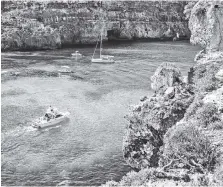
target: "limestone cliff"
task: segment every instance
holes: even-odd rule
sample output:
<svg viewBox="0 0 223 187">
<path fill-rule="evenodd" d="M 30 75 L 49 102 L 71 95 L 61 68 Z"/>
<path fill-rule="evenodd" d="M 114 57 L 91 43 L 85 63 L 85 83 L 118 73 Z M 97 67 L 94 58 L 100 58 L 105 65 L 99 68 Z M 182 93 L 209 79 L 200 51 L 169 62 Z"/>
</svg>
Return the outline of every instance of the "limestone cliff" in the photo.
<svg viewBox="0 0 223 187">
<path fill-rule="evenodd" d="M 189 19 L 189 23 L 192 35 L 191 36 L 191 43 L 201 45 L 205 50 L 196 57 L 197 63 L 193 68 L 193 86 L 183 82 L 180 71 L 173 65 L 168 64 L 164 64 L 159 67 L 151 78 L 152 82 L 151 86 L 155 93 L 150 99 L 144 99 L 142 103 L 137 106 L 128 117 L 130 123 L 124 143 L 124 157 L 131 166 L 139 169 L 149 166 L 157 166 L 159 157 L 161 152 L 160 148 L 163 144 L 163 138 L 170 127 L 173 127 L 179 121 L 184 118 L 187 110 L 197 94 L 206 95 L 204 100 L 213 103 L 218 110 L 221 111 L 222 101 L 223 100 L 209 99 L 214 97 L 219 98 L 222 93 L 222 83 L 217 79 L 221 79 L 221 70 L 223 66 L 223 58 L 221 49 L 222 39 L 222 22 L 223 18 L 222 13 L 222 2 L 198 1 L 200 2 L 188 4 L 186 8 L 190 7 L 191 11 L 187 11 Z"/>
<path fill-rule="evenodd" d="M 191 31 L 191 43 L 201 45 L 204 49 L 195 57 L 195 64 L 192 70 L 192 80 L 188 83 L 182 81 L 181 73 L 175 65 L 166 64 L 162 64 L 151 78 L 152 82 L 151 86 L 155 92 L 150 98 L 144 97 L 141 101 L 130 113 L 128 117 L 129 123 L 123 145 L 124 157 L 129 165 L 141 171 L 137 172 L 132 172 L 123 177 L 119 183 L 113 182 L 107 183 L 108 186 L 134 186 L 138 185 L 153 186 L 222 186 L 223 176 L 223 92 L 223 66 L 222 43 L 222 2 L 205 1 L 201 0 L 197 2 L 191 2 L 186 6 L 185 11 L 189 20 L 189 24 Z"/>
<path fill-rule="evenodd" d="M 208 1 L 204 0 L 206 1 L 200 1 L 197 3 L 195 5 L 192 9 L 190 15 L 189 23 L 189 27 L 191 31 L 192 34 L 190 40 L 192 44 L 198 44 L 202 46 L 205 49 L 206 53 L 211 53 L 221 50 L 223 50 L 223 2 L 221 1 Z"/>
<path fill-rule="evenodd" d="M 55 1 L 2 1 L 2 46 L 2 50 L 11 50 L 35 48 L 39 49 L 60 47 L 66 45 L 94 43 L 98 40 L 98 36 L 103 32 L 103 40 L 123 40 L 146 39 L 172 39 L 178 33 L 181 38 L 189 38 L 190 34 L 188 27 L 188 22 L 183 13 L 185 2 L 151 1 L 122 1 L 118 2 L 114 1 L 69 1 L 65 2 Z M 45 30 L 49 30 L 51 27 L 51 37 L 48 36 Z M 46 33 L 42 36 L 34 33 L 39 31 Z M 44 40 L 47 39 L 48 43 Z"/>
<path fill-rule="evenodd" d="M 160 154 L 161 154 L 160 149 L 163 144 L 163 138 L 168 129 L 176 124 L 180 120 L 184 117 L 186 110 L 189 106 L 193 100 L 194 96 L 193 89 L 186 83 L 182 82 L 181 72 L 174 65 L 167 63 L 163 63 L 156 71 L 152 79 L 152 87 L 155 91 L 154 95 L 151 97 L 143 100 L 140 104 L 136 106 L 133 110 L 128 116 L 129 124 L 126 135 L 125 140 L 123 145 L 124 157 L 129 165 L 135 168 L 139 169 L 149 167 L 157 167 L 158 165 Z"/>
</svg>

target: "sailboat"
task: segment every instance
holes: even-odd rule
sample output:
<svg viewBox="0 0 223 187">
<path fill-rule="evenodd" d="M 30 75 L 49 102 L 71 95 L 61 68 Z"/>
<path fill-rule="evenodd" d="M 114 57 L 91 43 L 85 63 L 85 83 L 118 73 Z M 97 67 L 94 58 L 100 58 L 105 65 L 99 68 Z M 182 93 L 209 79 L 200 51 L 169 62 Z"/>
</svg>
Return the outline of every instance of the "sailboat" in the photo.
<svg viewBox="0 0 223 187">
<path fill-rule="evenodd" d="M 97 48 L 98 42 L 98 40 L 91 60 L 92 63 L 101 63 L 108 64 L 113 63 L 115 62 L 113 58 L 115 56 L 106 55 L 102 55 L 102 38 L 103 28 L 100 36 L 100 51 L 99 58 L 94 58 L 95 53 Z"/>
</svg>

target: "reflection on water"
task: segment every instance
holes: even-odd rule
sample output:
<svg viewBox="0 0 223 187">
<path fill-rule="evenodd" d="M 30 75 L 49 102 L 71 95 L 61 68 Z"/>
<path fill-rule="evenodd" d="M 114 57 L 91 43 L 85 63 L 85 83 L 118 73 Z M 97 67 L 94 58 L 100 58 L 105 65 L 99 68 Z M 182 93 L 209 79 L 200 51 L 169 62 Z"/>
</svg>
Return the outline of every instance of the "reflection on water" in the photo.
<svg viewBox="0 0 223 187">
<path fill-rule="evenodd" d="M 127 114 L 129 106 L 138 102 L 140 97 L 150 94 L 150 77 L 161 62 L 175 62 L 185 74 L 193 63 L 193 57 L 199 49 L 184 42 L 164 42 L 162 43 L 134 43 L 104 46 L 104 53 L 115 56 L 116 63 L 108 65 L 91 64 L 90 59 L 93 51 L 92 47 L 84 48 L 66 49 L 51 51 L 30 52 L 22 53 L 18 52 L 2 54 L 2 68 L 8 71 L 15 70 L 20 71 L 24 69 L 43 69 L 47 71 L 56 71 L 61 65 L 69 65 L 76 75 L 83 78 L 79 80 L 71 80 L 66 77 L 55 78 L 33 77 L 20 78 L 16 80 L 7 81 L 2 84 L 2 185 L 55 185 L 59 184 L 64 185 L 98 185 L 112 179 L 119 180 L 129 169 L 122 157 L 122 141 L 127 121 L 122 117 Z M 42 130 L 34 130 L 30 125 L 32 120 L 42 115 L 50 104 L 63 111 L 71 111 L 70 120 L 56 127 Z M 85 56 L 77 61 L 69 55 L 77 50 Z"/>
</svg>

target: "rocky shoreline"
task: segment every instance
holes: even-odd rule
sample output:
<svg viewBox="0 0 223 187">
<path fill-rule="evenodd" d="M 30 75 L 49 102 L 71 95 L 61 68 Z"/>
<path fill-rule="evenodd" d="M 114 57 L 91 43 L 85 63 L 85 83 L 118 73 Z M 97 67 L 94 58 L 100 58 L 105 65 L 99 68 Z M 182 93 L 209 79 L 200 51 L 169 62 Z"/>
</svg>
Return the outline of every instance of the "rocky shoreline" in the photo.
<svg viewBox="0 0 223 187">
<path fill-rule="evenodd" d="M 2 51 L 51 49 L 60 48 L 66 46 L 89 44 L 95 44 L 103 28 L 102 36 L 104 41 L 124 41 L 145 40 L 149 41 L 160 40 L 175 40 L 178 32 L 180 39 L 189 39 L 190 33 L 188 26 L 188 21 L 183 13 L 184 7 L 187 2 L 149 1 L 124 1 L 122 2 L 108 1 L 103 2 L 99 1 L 70 1 L 66 2 L 42 1 L 2 1 L 2 19 L 1 23 L 2 27 L 2 37 L 1 46 Z"/>
<path fill-rule="evenodd" d="M 141 99 L 139 104 L 135 106 L 126 118 L 129 122 L 123 144 L 123 157 L 130 166 L 139 172 L 132 171 L 122 178 L 121 182 L 111 181 L 107 182 L 104 186 L 223 186 L 223 172 L 222 168 L 223 164 L 223 90 L 223 36 L 222 34 L 223 6 L 222 2 L 201 1 L 189 3 L 185 8 L 185 12 L 189 19 L 189 25 L 191 32 L 191 43 L 200 45 L 204 48 L 195 58 L 196 63 L 189 73 L 187 79 L 183 78 L 180 71 L 174 64 L 164 63 L 157 69 L 151 79 L 152 83 L 151 86 L 155 93 L 150 97 L 146 96 Z"/>
</svg>

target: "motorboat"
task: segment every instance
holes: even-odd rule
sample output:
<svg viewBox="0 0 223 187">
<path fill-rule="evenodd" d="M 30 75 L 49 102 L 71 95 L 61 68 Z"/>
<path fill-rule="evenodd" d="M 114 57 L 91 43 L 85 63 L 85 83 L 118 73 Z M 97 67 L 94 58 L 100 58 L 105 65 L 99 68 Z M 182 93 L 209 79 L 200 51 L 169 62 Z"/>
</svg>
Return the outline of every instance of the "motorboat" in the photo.
<svg viewBox="0 0 223 187">
<path fill-rule="evenodd" d="M 60 123 L 66 120 L 70 114 L 69 112 L 64 112 L 66 113 L 60 113 L 57 115 L 55 116 L 57 117 L 48 120 L 47 118 L 43 117 L 41 117 L 33 122 L 32 126 L 35 128 L 39 129 L 48 127 L 52 127 L 56 126 Z"/>
</svg>

